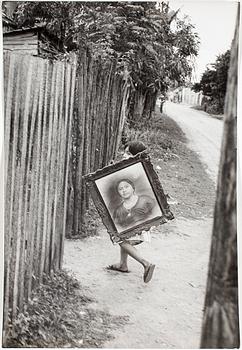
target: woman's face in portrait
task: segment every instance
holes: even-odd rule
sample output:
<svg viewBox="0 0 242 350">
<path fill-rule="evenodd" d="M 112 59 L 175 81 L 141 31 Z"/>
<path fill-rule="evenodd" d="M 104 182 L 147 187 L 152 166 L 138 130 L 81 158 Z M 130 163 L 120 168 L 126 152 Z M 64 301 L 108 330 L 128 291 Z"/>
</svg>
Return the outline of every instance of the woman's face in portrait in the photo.
<svg viewBox="0 0 242 350">
<path fill-rule="evenodd" d="M 124 199 L 129 199 L 134 193 L 134 189 L 131 184 L 125 181 L 121 181 L 119 184 L 117 189 L 120 196 Z"/>
</svg>

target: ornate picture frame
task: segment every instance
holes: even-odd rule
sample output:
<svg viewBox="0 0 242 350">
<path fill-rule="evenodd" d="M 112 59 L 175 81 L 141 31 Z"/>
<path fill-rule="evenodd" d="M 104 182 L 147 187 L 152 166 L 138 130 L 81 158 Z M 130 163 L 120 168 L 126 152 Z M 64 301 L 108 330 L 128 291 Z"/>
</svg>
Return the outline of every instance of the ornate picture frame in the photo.
<svg viewBox="0 0 242 350">
<path fill-rule="evenodd" d="M 152 227 L 166 222 L 174 218 L 169 206 L 161 184 L 148 155 L 145 150 L 135 156 L 107 166 L 93 173 L 85 175 L 84 178 L 86 185 L 89 190 L 95 206 L 103 222 L 112 241 L 115 242 L 132 237 L 144 230 L 147 231 Z"/>
</svg>

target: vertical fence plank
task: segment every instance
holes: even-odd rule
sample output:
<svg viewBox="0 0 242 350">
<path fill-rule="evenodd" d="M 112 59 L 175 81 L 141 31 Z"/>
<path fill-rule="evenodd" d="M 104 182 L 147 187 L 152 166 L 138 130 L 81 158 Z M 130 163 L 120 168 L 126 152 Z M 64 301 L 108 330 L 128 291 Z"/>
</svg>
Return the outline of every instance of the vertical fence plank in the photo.
<svg viewBox="0 0 242 350">
<path fill-rule="evenodd" d="M 100 99 L 101 89 L 100 85 L 102 78 L 101 80 L 101 75 L 100 62 L 96 60 L 95 79 L 95 93 L 93 96 L 93 101 L 95 101 L 95 103 L 93 103 L 93 116 L 92 114 L 93 120 L 91 134 L 92 143 L 91 148 L 91 172 L 95 171 L 95 168 L 96 156 L 99 151 L 97 146 L 98 134 L 99 111 L 100 103 Z"/>
<path fill-rule="evenodd" d="M 26 178 L 26 158 L 27 148 L 28 126 L 28 122 L 29 118 L 28 109 L 30 101 L 30 92 L 32 80 L 31 81 L 32 75 L 32 60 L 30 60 L 28 67 L 28 71 L 26 89 L 26 96 L 25 101 L 23 118 L 24 118 L 23 122 L 22 139 L 22 148 L 20 164 L 20 175 L 19 186 L 20 190 L 18 203 L 19 203 L 18 209 L 17 224 L 16 250 L 15 267 L 14 277 L 13 294 L 13 319 L 16 315 L 17 311 L 18 300 L 19 284 L 18 285 L 19 277 L 19 273 L 20 265 L 19 267 L 21 256 L 20 257 L 21 250 L 21 246 L 23 243 L 24 237 L 22 227 L 23 222 L 22 221 L 22 217 L 23 215 L 22 210 L 22 206 L 24 194 L 24 190 Z"/>
<path fill-rule="evenodd" d="M 45 70 L 44 69 L 44 60 L 40 60 L 38 65 L 39 91 L 39 95 L 37 117 L 37 130 L 35 134 L 35 141 L 33 145 L 32 164 L 32 169 L 31 173 L 32 177 L 31 190 L 29 202 L 29 213 L 27 223 L 28 230 L 27 247 L 26 267 L 25 280 L 25 289 L 26 301 L 30 297 L 32 285 L 32 277 L 34 273 L 33 268 L 33 264 L 34 246 L 36 238 L 38 214 L 38 209 L 39 209 L 37 205 L 38 201 L 38 195 L 40 187 L 39 180 L 40 173 L 41 147 L 41 126 L 42 122 L 43 102 L 44 95 L 43 91 L 44 77 Z"/>
<path fill-rule="evenodd" d="M 86 172 L 88 160 L 88 147 L 87 132 L 88 128 L 87 125 L 87 114 L 86 116 L 87 108 L 86 109 L 87 102 L 87 98 L 88 76 L 88 62 L 90 58 L 87 54 L 84 54 L 82 63 L 83 67 L 83 98 L 84 102 L 83 117 L 83 130 L 84 134 L 83 141 L 83 157 L 81 161 L 82 161 L 82 174 L 85 174 Z M 81 200 L 81 210 L 80 214 L 81 218 L 81 223 L 83 218 L 86 210 L 86 188 L 81 177 L 81 188 L 80 186 L 81 194 L 80 198 Z M 81 226 L 77 226 L 78 228 L 78 232 L 80 232 L 81 228 Z"/>
<path fill-rule="evenodd" d="M 49 114 L 48 127 L 46 145 L 47 149 L 46 160 L 44 188 L 44 198 L 43 205 L 44 203 L 43 222 L 43 230 L 40 245 L 40 254 L 39 277 L 42 282 L 42 275 L 44 270 L 46 254 L 46 244 L 48 232 L 48 221 L 49 215 L 48 215 L 50 208 L 50 192 L 49 194 L 50 186 L 51 160 L 51 150 L 52 146 L 51 143 L 53 130 L 54 116 L 54 100 L 53 96 L 55 92 L 56 86 L 56 67 L 57 66 L 53 65 L 53 71 L 51 79 L 50 105 Z"/>
<path fill-rule="evenodd" d="M 55 261 L 55 256 L 56 248 L 58 237 L 56 232 L 58 228 L 57 226 L 59 202 L 61 193 L 60 191 L 61 183 L 61 177 L 62 173 L 61 172 L 63 160 L 63 146 L 65 140 L 62 136 L 62 112 L 64 103 L 63 102 L 64 78 L 64 68 L 63 64 L 58 66 L 59 74 L 59 84 L 58 82 L 59 88 L 58 94 L 57 113 L 58 118 L 57 133 L 57 145 L 55 167 L 55 180 L 56 178 L 55 186 L 53 204 L 54 208 L 53 209 L 53 226 L 52 233 L 50 239 L 50 247 L 49 245 L 50 253 L 49 251 L 50 259 L 50 271 L 54 270 L 56 265 Z"/>
<path fill-rule="evenodd" d="M 5 160 L 4 164 L 5 168 L 5 174 L 4 172 L 5 180 L 5 189 L 6 187 L 8 167 L 9 156 L 10 138 L 10 129 L 11 121 L 12 107 L 13 87 L 14 77 L 14 73 L 15 55 L 11 56 L 10 55 L 9 66 L 9 73 L 7 83 L 6 95 L 5 104 L 5 114 L 4 123 L 5 121 L 4 139 L 5 147 L 4 145 Z"/>
<path fill-rule="evenodd" d="M 39 151 L 40 153 L 40 164 L 38 186 L 39 187 L 37 201 L 37 206 L 36 219 L 37 223 L 36 234 L 34 245 L 34 250 L 33 255 L 34 259 L 33 264 L 33 281 L 37 283 L 39 282 L 41 272 L 40 265 L 41 253 L 43 230 L 44 221 L 45 195 L 45 180 L 47 175 L 46 172 L 46 165 L 48 141 L 48 127 L 50 127 L 49 116 L 51 86 L 51 82 L 53 69 L 53 65 L 46 61 L 45 62 L 45 67 L 44 84 L 43 82 L 44 90 L 44 99 L 43 118 L 41 126 L 40 145 Z"/>
<path fill-rule="evenodd" d="M 34 133 L 36 126 L 36 117 L 39 101 L 39 85 L 36 80 L 32 78 L 32 84 L 31 88 L 32 92 L 31 97 L 33 97 L 29 100 L 28 113 L 31 117 L 29 120 L 27 128 L 27 136 L 26 144 L 27 142 L 26 157 L 26 167 L 25 171 L 26 173 L 24 190 L 26 191 L 23 195 L 23 207 L 22 230 L 23 230 L 21 243 L 20 250 L 20 255 L 21 257 L 19 271 L 19 283 L 18 281 L 19 289 L 19 303 L 18 301 L 19 310 L 22 311 L 23 304 L 24 300 L 24 291 L 25 273 L 25 269 L 26 255 L 25 250 L 28 245 L 28 229 L 27 224 L 28 216 L 32 214 L 29 213 L 29 192 L 33 190 L 32 185 L 34 177 L 33 172 L 31 168 L 31 156 L 33 144 L 35 142 L 34 137 Z M 34 73 L 38 72 L 37 60 L 32 60 L 33 70 Z M 26 58 L 24 60 L 26 63 Z"/>
<path fill-rule="evenodd" d="M 11 246 L 12 228 L 13 206 L 14 191 L 15 175 L 16 159 L 17 143 L 13 141 L 17 140 L 19 122 L 18 118 L 19 106 L 19 90 L 20 74 L 18 69 L 16 76 L 16 100 L 14 113 L 13 128 L 12 148 L 11 163 L 10 169 L 6 163 L 5 166 L 5 171 L 7 172 L 7 176 L 5 172 L 5 220 L 4 255 L 4 318 L 3 323 L 4 329 L 6 326 L 9 304 L 9 299 L 10 295 L 9 291 L 10 285 L 9 281 L 10 277 L 10 266 Z M 11 95 L 9 96 L 10 93 L 6 93 L 6 96 L 10 99 L 5 105 L 5 129 L 9 135 L 5 140 L 5 145 L 8 141 L 10 144 L 10 130 L 11 114 L 9 113 L 10 107 Z M 6 86 L 5 91 L 7 91 L 11 88 L 9 87 L 13 82 L 13 67 L 10 63 L 10 58 L 8 54 L 3 59 L 7 61 L 8 75 L 6 73 L 4 84 Z M 8 154 L 8 159 L 10 158 L 10 154 Z M 12 71 L 10 75 L 10 73 L 10 67 Z M 9 127 L 7 126 L 9 123 Z"/>
<path fill-rule="evenodd" d="M 50 142 L 51 147 L 50 152 L 50 162 L 49 185 L 49 197 L 48 202 L 49 200 L 47 215 L 47 221 L 45 249 L 45 256 L 44 271 L 49 274 L 51 270 L 50 263 L 50 257 L 51 239 L 53 232 L 54 226 L 53 228 L 54 201 L 56 181 L 57 156 L 57 146 L 58 124 L 59 117 L 58 112 L 58 97 L 60 85 L 60 73 L 59 66 L 57 62 L 54 63 L 56 74 L 54 82 L 55 87 L 55 91 L 53 95 L 53 121 L 51 137 Z"/>
<path fill-rule="evenodd" d="M 100 144 L 101 146 L 100 139 L 100 133 L 102 122 L 102 105 L 103 97 L 105 93 L 105 91 L 103 87 L 103 80 L 107 78 L 105 70 L 101 68 L 101 63 L 99 63 L 99 83 L 97 87 L 98 91 L 98 95 L 96 111 L 96 118 L 97 116 L 95 135 L 96 142 L 95 143 L 95 148 L 96 152 L 95 155 L 94 170 L 98 168 L 100 163 L 100 151 L 101 153 Z"/>
<path fill-rule="evenodd" d="M 74 202 L 73 229 L 75 234 L 79 233 L 79 228 L 81 224 L 81 220 L 83 211 L 82 194 L 82 185 L 83 163 L 85 131 L 84 125 L 85 121 L 85 67 L 84 63 L 85 59 L 85 53 L 80 52 L 80 57 L 78 73 L 77 90 L 76 88 L 77 99 L 78 127 L 79 139 L 77 145 L 77 159 L 75 179 L 74 196 Z"/>
<path fill-rule="evenodd" d="M 68 108 L 68 119 L 67 117 L 68 126 L 66 136 L 66 160 L 65 164 L 64 195 L 64 207 L 63 226 L 63 230 L 61 235 L 60 250 L 60 254 L 59 267 L 62 268 L 64 249 L 64 240 L 66 232 L 65 233 L 66 227 L 67 203 L 68 185 L 68 180 L 69 164 L 70 154 L 71 136 L 72 132 L 71 128 L 74 103 L 74 96 L 76 80 L 76 64 L 72 67 L 71 76 L 71 82 L 69 91 L 70 97 L 70 102 Z"/>
</svg>

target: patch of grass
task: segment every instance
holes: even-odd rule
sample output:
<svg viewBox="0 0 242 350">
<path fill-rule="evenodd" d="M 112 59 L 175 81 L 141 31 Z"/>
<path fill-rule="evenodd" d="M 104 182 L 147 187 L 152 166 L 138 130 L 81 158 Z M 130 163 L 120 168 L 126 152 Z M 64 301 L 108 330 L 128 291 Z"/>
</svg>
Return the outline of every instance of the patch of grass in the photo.
<svg viewBox="0 0 242 350">
<path fill-rule="evenodd" d="M 29 304 L 24 306 L 24 311 L 18 315 L 14 323 L 10 324 L 4 342 L 4 347 L 35 348 L 60 348 L 67 347 L 71 348 L 75 347 L 80 348 L 96 348 L 101 347 L 104 342 L 110 339 L 109 329 L 114 329 L 122 325 L 127 322 L 127 317 L 115 317 L 105 312 L 92 309 L 89 304 L 94 301 L 83 294 L 79 282 L 73 277 L 68 275 L 64 270 L 51 276 L 44 276 L 44 280 L 40 287 L 34 291 Z"/>
<path fill-rule="evenodd" d="M 214 118 L 221 120 L 223 120 L 224 116 L 223 114 L 216 112 L 217 113 L 213 113 L 208 109 L 206 112 L 208 115 Z M 197 110 L 204 111 L 204 107 L 202 106 L 191 106 L 191 108 Z"/>
</svg>

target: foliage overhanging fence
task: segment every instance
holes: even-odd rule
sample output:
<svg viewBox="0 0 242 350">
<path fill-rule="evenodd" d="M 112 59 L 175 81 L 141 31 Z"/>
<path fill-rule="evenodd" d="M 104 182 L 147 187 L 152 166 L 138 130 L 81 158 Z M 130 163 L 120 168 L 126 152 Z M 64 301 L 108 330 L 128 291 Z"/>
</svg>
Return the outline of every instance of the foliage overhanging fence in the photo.
<svg viewBox="0 0 242 350">
<path fill-rule="evenodd" d="M 99 59 L 94 59 L 82 51 L 78 65 L 75 55 L 72 63 L 45 60 L 41 58 L 11 53 L 4 54 L 5 140 L 5 230 L 4 251 L 5 255 L 4 266 L 4 330 L 7 325 L 9 316 L 13 320 L 18 312 L 22 310 L 24 302 L 30 298 L 32 289 L 41 282 L 44 272 L 48 274 L 60 268 L 62 263 L 64 238 L 68 236 L 67 217 L 70 213 L 69 203 L 70 199 L 70 179 L 74 179 L 73 187 L 74 201 L 73 214 L 73 228 L 79 233 L 88 204 L 88 197 L 82 179 L 83 175 L 104 165 L 116 154 L 124 121 L 128 96 L 127 79 L 117 73 L 115 62 L 105 64 Z"/>
</svg>

